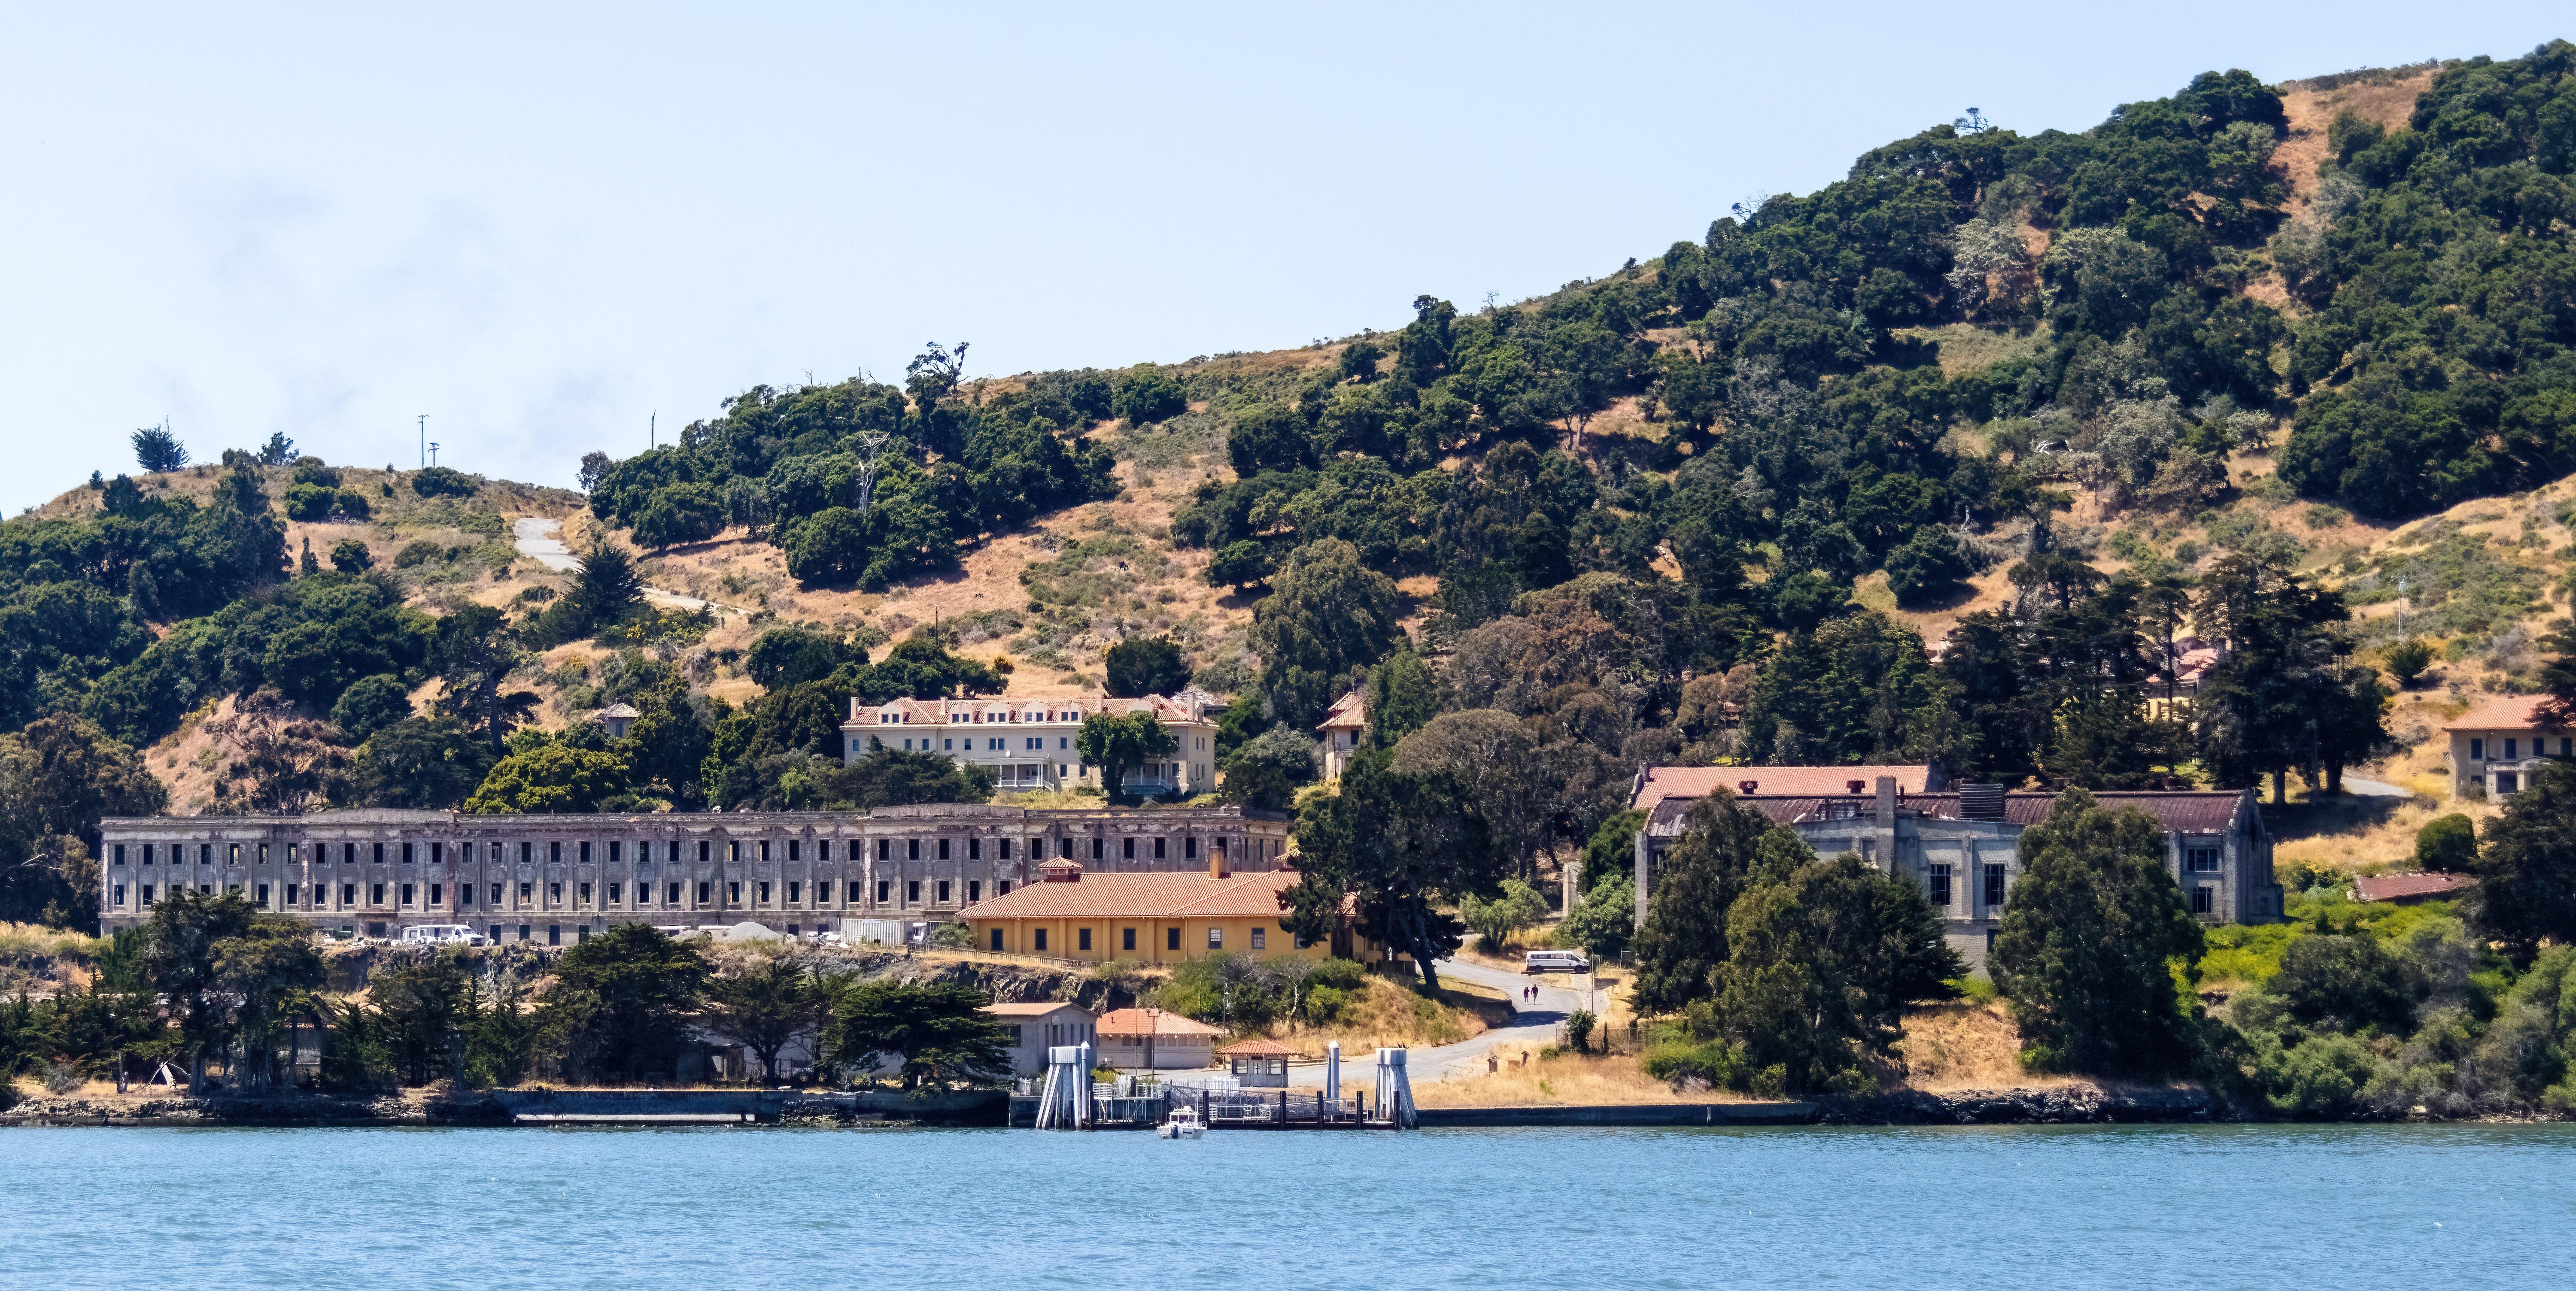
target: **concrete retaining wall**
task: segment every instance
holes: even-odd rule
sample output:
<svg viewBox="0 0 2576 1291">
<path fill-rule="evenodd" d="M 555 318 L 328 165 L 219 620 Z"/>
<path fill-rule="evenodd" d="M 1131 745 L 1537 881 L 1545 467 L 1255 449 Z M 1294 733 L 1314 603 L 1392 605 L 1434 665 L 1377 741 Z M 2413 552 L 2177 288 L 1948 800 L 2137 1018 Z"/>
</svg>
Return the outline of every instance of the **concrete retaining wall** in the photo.
<svg viewBox="0 0 2576 1291">
<path fill-rule="evenodd" d="M 1814 1121 L 1818 1108 L 1803 1101 L 1709 1104 L 1427 1108 L 1418 1111 L 1421 1128 L 1477 1128 L 1535 1126 L 1799 1125 Z"/>
<path fill-rule="evenodd" d="M 952 1092 L 913 1098 L 899 1092 L 832 1093 L 766 1090 L 516 1090 L 492 1092 L 487 1100 L 517 1123 L 606 1123 L 665 1124 L 743 1122 L 772 1123 L 787 1119 L 827 1122 L 898 1121 L 942 1125 L 1003 1125 L 1007 1114 L 1008 1094 L 1000 1090 Z"/>
</svg>

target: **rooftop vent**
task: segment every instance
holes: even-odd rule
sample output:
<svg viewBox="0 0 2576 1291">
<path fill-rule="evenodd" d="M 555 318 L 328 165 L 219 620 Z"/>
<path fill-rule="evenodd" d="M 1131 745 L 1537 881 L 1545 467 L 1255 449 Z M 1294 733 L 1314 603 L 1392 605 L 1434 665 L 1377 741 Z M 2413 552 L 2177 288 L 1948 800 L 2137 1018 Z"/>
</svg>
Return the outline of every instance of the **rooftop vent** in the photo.
<svg viewBox="0 0 2576 1291">
<path fill-rule="evenodd" d="M 1957 788 L 1961 819 L 2001 822 L 2004 818 L 2005 787 L 2001 784 L 1987 783 L 1961 783 Z"/>
<path fill-rule="evenodd" d="M 1079 864 L 1069 859 L 1060 858 L 1046 862 L 1039 867 L 1041 882 L 1079 882 L 1082 877 L 1082 870 Z"/>
<path fill-rule="evenodd" d="M 1758 787 L 1758 780 L 1744 780 L 1738 782 L 1738 792 L 1746 796 L 1755 793 Z"/>
<path fill-rule="evenodd" d="M 1857 779 L 1851 779 L 1846 782 L 1848 793 L 1856 795 L 1864 793 L 1864 781 Z"/>
</svg>

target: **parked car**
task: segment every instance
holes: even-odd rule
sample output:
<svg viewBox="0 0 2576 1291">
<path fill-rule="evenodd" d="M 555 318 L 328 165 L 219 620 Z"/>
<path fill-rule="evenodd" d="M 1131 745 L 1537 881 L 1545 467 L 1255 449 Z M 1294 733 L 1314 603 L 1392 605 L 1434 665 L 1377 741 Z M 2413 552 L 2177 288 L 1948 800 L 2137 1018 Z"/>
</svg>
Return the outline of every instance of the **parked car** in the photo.
<svg viewBox="0 0 2576 1291">
<path fill-rule="evenodd" d="M 433 925 L 424 924 L 409 926 L 403 929 L 401 940 L 406 946 L 419 944 L 481 946 L 487 944 L 487 937 L 470 926 L 461 924 L 447 924 Z"/>
<path fill-rule="evenodd" d="M 1581 952 L 1566 950 L 1533 950 L 1526 953 L 1524 970 L 1526 974 L 1564 973 L 1578 973 L 1591 971 L 1592 964 Z"/>
</svg>

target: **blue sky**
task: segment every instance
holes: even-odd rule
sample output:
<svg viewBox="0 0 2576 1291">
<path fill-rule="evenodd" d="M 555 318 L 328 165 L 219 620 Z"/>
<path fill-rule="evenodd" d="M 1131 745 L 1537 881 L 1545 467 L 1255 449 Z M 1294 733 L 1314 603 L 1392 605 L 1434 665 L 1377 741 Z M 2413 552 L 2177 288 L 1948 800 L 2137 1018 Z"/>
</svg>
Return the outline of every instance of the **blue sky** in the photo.
<svg viewBox="0 0 2576 1291">
<path fill-rule="evenodd" d="M 640 451 L 653 414 L 667 434 L 748 386 L 899 373 L 925 340 L 971 341 L 970 375 L 1284 347 L 1404 321 L 1414 295 L 1516 299 L 1656 253 L 1745 197 L 1829 183 L 1863 150 L 1976 107 L 2013 129 L 2086 128 L 2119 102 L 2168 94 L 2200 69 L 2244 67 L 2270 80 L 2440 56 L 2513 55 L 2576 28 L 2552 5 L 2409 4 L 1296 6 L 1278 9 L 732 5 L 342 7 L 17 5 L 0 16 L 0 436 L 13 450 L 0 501 L 11 514 L 104 470 L 131 469 L 126 435 L 166 417 L 199 459 L 282 430 L 328 461 L 412 464 L 420 412 L 449 466 L 567 485 L 583 450 Z"/>
</svg>

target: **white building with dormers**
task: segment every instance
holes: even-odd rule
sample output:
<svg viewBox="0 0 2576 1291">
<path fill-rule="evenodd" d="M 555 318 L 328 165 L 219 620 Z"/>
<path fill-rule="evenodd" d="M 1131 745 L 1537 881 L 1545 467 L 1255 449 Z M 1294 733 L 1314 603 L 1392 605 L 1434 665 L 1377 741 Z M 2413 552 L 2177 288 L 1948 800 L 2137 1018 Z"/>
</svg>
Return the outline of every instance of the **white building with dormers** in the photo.
<svg viewBox="0 0 2576 1291">
<path fill-rule="evenodd" d="M 1125 792 L 1145 796 L 1184 798 L 1214 790 L 1216 723 L 1221 706 L 1212 695 L 1193 689 L 1171 697 L 1114 698 L 1097 691 L 1081 695 L 919 700 L 905 699 L 872 706 L 853 696 L 849 721 L 842 725 L 844 763 L 865 757 L 875 740 L 895 750 L 939 752 L 970 764 L 994 766 L 1002 791 L 1023 791 L 1099 783 L 1099 768 L 1083 765 L 1075 740 L 1088 716 L 1151 711 L 1176 741 L 1170 760 L 1148 763 L 1129 772 Z"/>
</svg>

